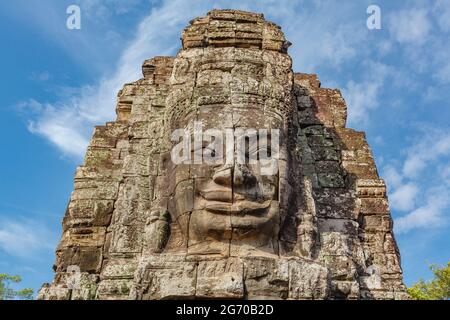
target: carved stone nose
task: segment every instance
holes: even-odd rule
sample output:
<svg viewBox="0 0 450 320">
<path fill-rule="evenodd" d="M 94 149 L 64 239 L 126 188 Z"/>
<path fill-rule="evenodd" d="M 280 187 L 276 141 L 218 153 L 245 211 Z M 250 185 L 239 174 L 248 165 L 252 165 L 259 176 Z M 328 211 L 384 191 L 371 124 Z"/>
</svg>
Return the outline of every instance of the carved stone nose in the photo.
<svg viewBox="0 0 450 320">
<path fill-rule="evenodd" d="M 227 167 L 223 167 L 214 173 L 213 177 L 213 181 L 219 185 L 231 187 L 232 185 L 232 168 L 228 166 Z"/>
<path fill-rule="evenodd" d="M 248 170 L 246 170 L 245 166 L 237 163 L 234 167 L 230 166 L 226 166 L 219 169 L 213 176 L 213 181 L 218 184 L 224 186 L 231 187 L 233 183 L 233 185 L 237 187 L 244 185 L 246 183 L 250 183 L 254 180 L 251 178 L 254 178 Z"/>
</svg>

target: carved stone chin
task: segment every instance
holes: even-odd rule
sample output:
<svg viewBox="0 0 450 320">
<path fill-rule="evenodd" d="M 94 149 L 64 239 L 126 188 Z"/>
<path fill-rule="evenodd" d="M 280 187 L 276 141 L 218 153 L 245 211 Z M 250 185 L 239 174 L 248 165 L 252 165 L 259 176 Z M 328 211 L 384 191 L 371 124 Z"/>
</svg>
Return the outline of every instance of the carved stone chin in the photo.
<svg viewBox="0 0 450 320">
<path fill-rule="evenodd" d="M 95 128 L 83 165 L 77 169 L 74 188 L 63 224 L 63 236 L 57 249 L 54 282 L 43 286 L 39 294 L 39 299 L 177 299 L 181 298 L 302 299 L 406 299 L 399 254 L 393 234 L 384 181 L 380 179 L 369 147 L 363 133 L 346 128 L 347 108 L 339 90 L 321 88 L 318 76 L 293 72 L 291 58 L 287 52 L 289 44 L 279 26 L 264 20 L 263 15 L 235 10 L 213 10 L 204 17 L 194 19 L 183 32 L 181 49 L 175 57 L 155 57 L 144 62 L 142 79 L 125 86 L 118 94 L 117 120 Z M 79 270 L 75 283 L 71 270 Z"/>
</svg>

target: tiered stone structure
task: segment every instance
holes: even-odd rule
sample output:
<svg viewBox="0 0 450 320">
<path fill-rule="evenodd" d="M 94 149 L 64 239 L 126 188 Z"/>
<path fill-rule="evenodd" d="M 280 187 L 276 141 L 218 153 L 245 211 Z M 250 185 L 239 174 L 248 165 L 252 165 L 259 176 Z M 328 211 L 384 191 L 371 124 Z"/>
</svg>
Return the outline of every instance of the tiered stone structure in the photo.
<svg viewBox="0 0 450 320">
<path fill-rule="evenodd" d="M 63 223 L 63 236 L 56 253 L 54 283 L 44 285 L 39 294 L 39 299 L 133 299 L 210 298 L 269 299 L 406 299 L 399 254 L 394 237 L 384 181 L 380 179 L 364 133 L 346 128 L 347 108 L 339 90 L 322 88 L 316 75 L 294 73 L 288 51 L 289 43 L 278 26 L 264 20 L 263 15 L 233 10 L 213 10 L 204 17 L 194 19 L 183 32 L 182 48 L 176 57 L 156 57 L 143 62 L 143 79 L 125 85 L 118 95 L 116 121 L 96 127 L 83 164 L 76 172 L 74 188 Z M 279 170 L 275 177 L 262 177 L 254 167 L 235 164 L 229 166 L 173 165 L 170 154 L 173 145 L 169 137 L 174 128 L 191 128 L 193 120 L 204 122 L 206 127 L 219 129 L 253 127 L 281 130 Z"/>
</svg>

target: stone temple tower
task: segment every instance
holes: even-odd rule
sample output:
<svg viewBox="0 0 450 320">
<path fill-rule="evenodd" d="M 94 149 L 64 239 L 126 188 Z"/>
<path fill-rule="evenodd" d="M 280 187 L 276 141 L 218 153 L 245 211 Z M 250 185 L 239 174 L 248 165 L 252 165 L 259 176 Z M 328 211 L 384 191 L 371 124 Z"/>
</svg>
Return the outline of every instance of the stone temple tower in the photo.
<svg viewBox="0 0 450 320">
<path fill-rule="evenodd" d="M 394 237 L 385 184 L 379 176 L 364 133 L 346 128 L 347 108 L 339 90 L 322 88 L 316 75 L 293 72 L 288 42 L 278 26 L 265 20 L 263 15 L 235 10 L 213 10 L 204 17 L 193 19 L 182 35 L 182 48 L 175 57 L 155 57 L 143 63 L 143 78 L 126 86 L 118 93 L 116 121 L 95 128 L 83 165 L 77 169 L 73 191 L 63 222 L 63 235 L 56 252 L 55 277 L 52 283 L 42 286 L 39 299 L 160 299 L 225 298 L 248 299 L 406 299 L 399 253 Z M 180 129 L 190 134 L 200 125 L 203 132 L 220 132 L 232 143 L 221 151 L 232 159 L 221 162 L 174 161 L 174 149 L 178 142 L 173 139 L 173 133 Z M 270 162 L 278 169 L 264 174 L 264 162 L 236 161 L 238 140 L 245 137 L 246 157 L 253 153 L 251 139 L 255 138 L 257 148 L 275 146 Z M 206 155 L 208 147 L 190 142 L 186 161 L 194 154 Z"/>
</svg>

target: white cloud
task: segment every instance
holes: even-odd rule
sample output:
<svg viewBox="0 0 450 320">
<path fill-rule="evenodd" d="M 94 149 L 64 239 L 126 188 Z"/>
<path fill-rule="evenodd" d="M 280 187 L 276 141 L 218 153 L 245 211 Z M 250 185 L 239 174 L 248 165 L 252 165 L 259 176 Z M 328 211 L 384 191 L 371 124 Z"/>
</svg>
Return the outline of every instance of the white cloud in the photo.
<svg viewBox="0 0 450 320">
<path fill-rule="evenodd" d="M 383 171 L 389 186 L 392 190 L 389 195 L 390 205 L 395 210 L 408 213 L 395 219 L 395 230 L 402 234 L 414 229 L 439 227 L 447 224 L 449 220 L 450 200 L 450 168 L 450 131 L 438 128 L 422 127 L 415 143 L 405 151 L 406 157 L 402 165 L 402 170 L 396 170 L 398 166 L 390 165 L 386 166 Z"/>
<path fill-rule="evenodd" d="M 431 163 L 442 157 L 450 156 L 450 132 L 439 130 L 434 130 L 429 128 L 429 133 L 423 133 L 422 140 L 408 149 L 408 155 L 403 167 L 403 174 L 407 177 L 412 178 L 416 177 Z"/>
<path fill-rule="evenodd" d="M 55 245 L 55 239 L 54 234 L 45 226 L 38 221 L 28 219 L 14 220 L 1 218 L 0 221 L 0 249 L 11 255 L 21 257 L 38 257 L 39 253 L 46 250 L 53 250 Z"/>
<path fill-rule="evenodd" d="M 368 122 L 371 110 L 376 109 L 379 105 L 379 94 L 387 77 L 392 73 L 391 67 L 383 64 L 371 61 L 365 61 L 366 72 L 363 75 L 363 79 L 358 82 L 352 80 L 348 82 L 346 86 L 343 90 L 343 94 L 347 103 L 348 109 L 348 120 L 350 125 L 359 126 L 366 124 Z"/>
<path fill-rule="evenodd" d="M 349 81 L 344 91 L 344 96 L 346 100 L 348 107 L 348 119 L 350 124 L 365 123 L 369 120 L 369 110 L 376 108 L 379 104 L 378 99 L 378 93 L 380 88 L 382 84 L 381 81 L 376 81 L 372 82 L 368 81 L 357 83 L 353 81 Z"/>
<path fill-rule="evenodd" d="M 428 15 L 428 11 L 424 9 L 412 8 L 414 9 L 402 10 L 391 14 L 388 19 L 389 23 L 389 30 L 392 36 L 400 43 L 421 44 L 426 40 L 431 28 L 431 24 Z"/>
<path fill-rule="evenodd" d="M 448 216 L 444 216 L 449 209 L 450 199 L 449 190 L 444 188 L 438 188 L 431 191 L 427 199 L 426 204 L 418 208 L 406 215 L 395 220 L 395 231 L 399 233 L 405 233 L 413 229 L 422 228 L 432 228 L 445 226 L 448 221 Z"/>
<path fill-rule="evenodd" d="M 423 155 L 419 154 L 413 154 L 408 157 L 403 166 L 403 172 L 406 176 L 413 177 L 417 176 L 426 166 L 426 163 Z"/>
<path fill-rule="evenodd" d="M 28 101 L 25 101 L 18 103 L 16 107 L 19 112 L 27 114 L 38 114 L 43 111 L 43 109 L 45 106 L 41 103 L 33 99 L 29 99 Z"/>
<path fill-rule="evenodd" d="M 395 167 L 391 165 L 388 165 L 383 168 L 383 172 L 382 177 L 386 180 L 388 188 L 392 188 L 394 189 L 400 187 L 403 180 L 403 178 L 401 174 L 397 171 Z"/>
<path fill-rule="evenodd" d="M 358 12 L 361 8 L 358 4 L 348 2 L 344 5 L 335 1 L 315 1 L 313 6 L 308 8 L 305 2 L 312 3 L 309 1 L 286 1 L 282 3 L 276 2 L 274 6 L 263 11 L 277 18 L 276 22 L 281 24 L 288 38 L 293 44 L 289 51 L 294 61 L 294 67 L 300 72 L 316 72 L 319 67 L 325 67 L 339 70 L 344 65 L 351 62 L 360 55 L 366 53 L 366 47 L 362 44 L 366 41 L 368 31 L 365 25 L 365 19 L 361 20 Z M 279 7 L 285 7 L 284 12 L 276 13 L 280 11 Z M 261 2 L 262 4 L 263 10 L 265 2 Z"/>
<path fill-rule="evenodd" d="M 417 196 L 419 192 L 419 188 L 414 184 L 409 183 L 409 184 L 402 185 L 395 190 L 390 196 L 390 204 L 394 209 L 402 211 L 407 211 L 412 210 L 415 206 Z"/>
<path fill-rule="evenodd" d="M 343 25 L 332 31 L 325 27 L 319 27 L 320 29 L 312 31 L 315 26 L 311 26 L 307 28 L 298 25 L 300 35 L 288 38 L 298 46 L 298 48 L 293 48 L 291 55 L 298 60 L 298 64 L 303 72 L 314 72 L 320 64 L 326 64 L 331 67 L 338 68 L 344 63 L 352 60 L 357 54 L 357 45 L 358 41 L 362 40 L 364 29 L 360 28 L 356 30 L 353 26 L 347 25 Z M 308 42 L 306 47 L 301 45 Z M 298 21 L 304 21 L 302 18 Z"/>
<path fill-rule="evenodd" d="M 44 136 L 61 149 L 65 154 L 82 157 L 89 141 L 79 131 L 84 131 L 83 128 L 79 128 L 80 124 L 71 122 L 74 117 L 78 116 L 73 112 L 66 109 L 64 110 L 56 111 L 52 108 L 45 110 L 46 114 L 39 121 L 38 123 L 30 122 L 28 128 L 30 132 Z"/>
</svg>

